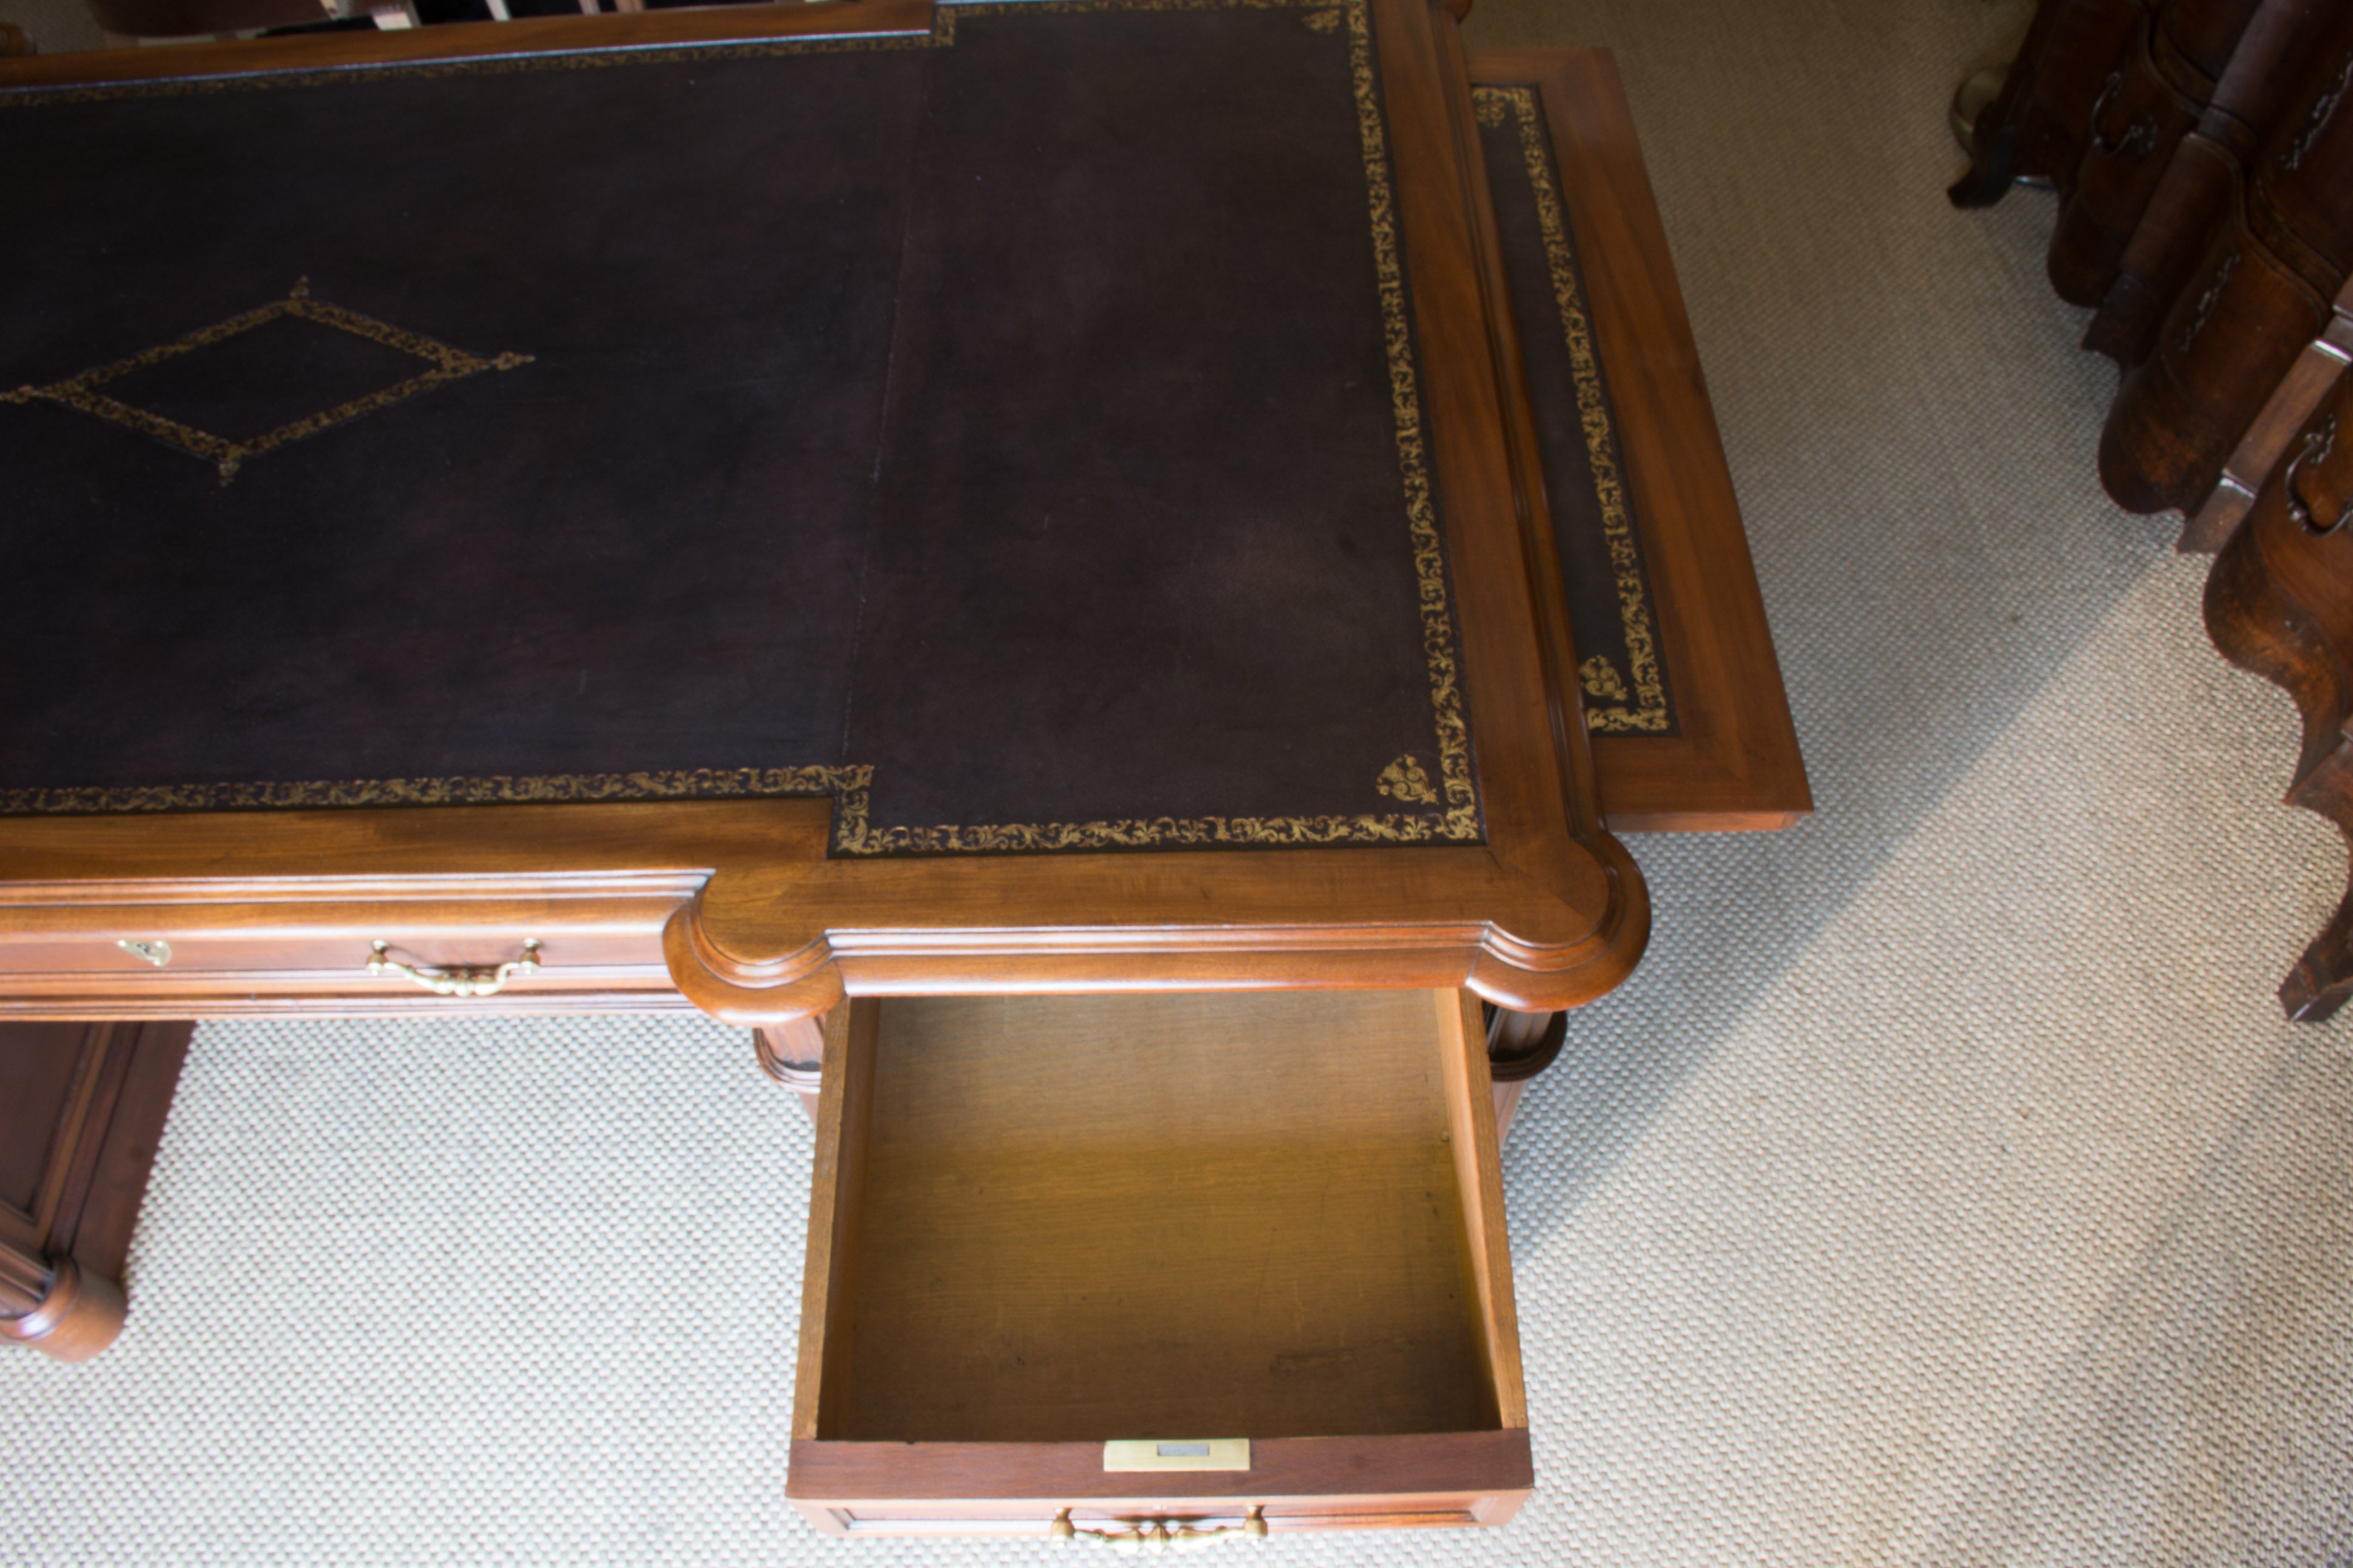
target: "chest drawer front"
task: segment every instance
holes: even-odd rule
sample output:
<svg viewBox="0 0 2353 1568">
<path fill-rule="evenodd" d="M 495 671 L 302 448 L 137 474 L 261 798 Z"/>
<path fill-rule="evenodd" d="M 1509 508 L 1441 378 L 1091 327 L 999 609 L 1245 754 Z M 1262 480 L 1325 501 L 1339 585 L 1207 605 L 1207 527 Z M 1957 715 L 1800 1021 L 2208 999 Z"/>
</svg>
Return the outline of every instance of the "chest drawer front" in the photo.
<svg viewBox="0 0 2353 1568">
<path fill-rule="evenodd" d="M 1262 1518 L 1267 1530 L 1500 1522 L 1531 1480 L 1482 1023 L 1476 999 L 1451 991 L 856 1000 L 829 1018 L 789 1492 L 819 1527 L 851 1532 L 1043 1530 L 1065 1508 L 1079 1533 Z M 1251 1468 L 1235 1471 L 1107 1472 L 1106 1441 L 1249 1438 Z"/>
</svg>

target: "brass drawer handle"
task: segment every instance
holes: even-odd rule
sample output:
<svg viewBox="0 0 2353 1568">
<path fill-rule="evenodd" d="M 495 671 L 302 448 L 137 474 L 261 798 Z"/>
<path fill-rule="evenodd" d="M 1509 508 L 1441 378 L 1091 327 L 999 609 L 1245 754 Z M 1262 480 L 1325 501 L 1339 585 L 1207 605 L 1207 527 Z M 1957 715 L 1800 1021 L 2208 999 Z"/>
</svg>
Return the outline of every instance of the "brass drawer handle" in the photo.
<svg viewBox="0 0 2353 1568">
<path fill-rule="evenodd" d="M 391 957 L 389 944 L 382 940 L 374 942 L 372 955 L 365 967 L 371 975 L 399 974 L 436 994 L 467 997 L 485 997 L 497 994 L 512 976 L 531 974 L 540 969 L 540 942 L 535 939 L 525 939 L 520 957 L 496 965 L 456 965 L 441 966 L 411 964 Z"/>
<path fill-rule="evenodd" d="M 1160 1519 L 1122 1521 L 1128 1527 L 1113 1532 L 1073 1526 L 1068 1507 L 1059 1511 L 1050 1528 L 1050 1537 L 1058 1543 L 1080 1538 L 1090 1539 L 1124 1554 L 1156 1554 L 1199 1550 L 1233 1536 L 1262 1541 L 1269 1532 L 1261 1504 L 1251 1508 L 1243 1524 L 1206 1529 Z"/>
<path fill-rule="evenodd" d="M 2301 473 L 2307 463 L 2318 465 L 2330 458 L 2337 432 L 2336 416 L 2332 415 L 2306 434 L 2295 458 L 2289 463 L 2283 480 L 2290 517 L 2310 533 L 2324 535 L 2332 531 L 2345 521 L 2346 508 L 2340 507 L 2337 516 L 2325 523 L 2317 520 L 2300 486 Z"/>
</svg>

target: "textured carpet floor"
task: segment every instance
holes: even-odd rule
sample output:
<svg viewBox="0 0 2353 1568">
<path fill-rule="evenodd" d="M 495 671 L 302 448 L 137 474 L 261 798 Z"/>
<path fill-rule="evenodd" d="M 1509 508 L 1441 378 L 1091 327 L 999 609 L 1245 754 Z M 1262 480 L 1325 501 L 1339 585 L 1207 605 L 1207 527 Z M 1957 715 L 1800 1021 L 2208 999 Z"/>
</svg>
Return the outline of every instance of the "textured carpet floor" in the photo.
<svg viewBox="0 0 2353 1568">
<path fill-rule="evenodd" d="M 2021 192 L 1988 214 L 1950 210 L 1944 100 L 1959 68 L 2024 19 L 1980 0 L 1481 0 L 1473 42 L 1603 42 L 1618 49 L 1710 377 L 1820 806 L 1816 820 L 1778 837 L 1634 840 L 1659 909 L 1651 956 L 1622 992 L 1577 1016 L 1567 1057 L 1532 1092 L 1504 1160 L 1540 1489 L 1503 1531 L 1277 1541 L 1262 1555 L 1287 1564 L 2316 1563 L 2353 1559 L 2353 1066 L 2345 1029 L 2281 1024 L 2272 987 L 2343 888 L 2344 852 L 2323 824 L 2274 805 L 2293 757 L 2289 702 L 2212 654 L 2197 619 L 2203 563 L 2170 555 L 2171 522 L 2119 514 L 2096 491 L 2092 447 L 2113 372 L 2072 346 L 2083 321 L 2042 280 L 2050 198 Z M 736 1031 L 628 1022 L 483 1026 L 216 1026 L 199 1032 L 132 1260 L 133 1316 L 118 1347 L 79 1369 L 0 1356 L 0 1413 L 14 1455 L 0 1508 L 0 1560 L 56 1563 L 1014 1563 L 1044 1560 L 1043 1543 L 828 1542 L 798 1523 L 781 1496 L 810 1140 L 790 1098 L 758 1079 Z"/>
</svg>

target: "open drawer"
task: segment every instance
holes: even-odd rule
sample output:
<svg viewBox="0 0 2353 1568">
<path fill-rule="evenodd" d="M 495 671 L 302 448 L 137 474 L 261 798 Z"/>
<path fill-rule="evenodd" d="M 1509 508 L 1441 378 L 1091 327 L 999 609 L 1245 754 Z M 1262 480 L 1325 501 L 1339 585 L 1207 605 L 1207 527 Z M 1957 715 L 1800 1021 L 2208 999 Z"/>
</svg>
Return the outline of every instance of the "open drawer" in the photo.
<svg viewBox="0 0 2353 1568">
<path fill-rule="evenodd" d="M 1211 1532 L 1502 1523 L 1528 1494 L 1532 1475 L 1483 1027 L 1477 998 L 1454 991 L 854 1000 L 828 1017 L 787 1495 L 818 1528 L 836 1533 L 1102 1533 L 1143 1545 Z"/>
</svg>

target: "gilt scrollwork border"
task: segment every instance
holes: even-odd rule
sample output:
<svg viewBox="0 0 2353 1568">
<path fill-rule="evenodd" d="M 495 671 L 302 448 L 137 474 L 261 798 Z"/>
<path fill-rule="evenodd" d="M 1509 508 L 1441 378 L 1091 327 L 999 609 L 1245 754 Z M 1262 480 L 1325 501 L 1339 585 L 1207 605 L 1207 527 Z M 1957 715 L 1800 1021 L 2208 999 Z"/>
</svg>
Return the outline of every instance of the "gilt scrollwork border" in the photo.
<svg viewBox="0 0 2353 1568">
<path fill-rule="evenodd" d="M 1507 118 L 1515 131 L 1545 249 L 1545 259 L 1577 393 L 1578 416 L 1609 553 L 1630 670 L 1632 703 L 1604 704 L 1588 689 L 1585 705 L 1588 728 L 1597 732 L 1663 732 L 1672 726 L 1672 713 L 1650 613 L 1646 583 L 1635 525 L 1621 473 L 1616 434 L 1538 97 L 1533 86 L 1479 86 L 1473 89 L 1473 105 L 1482 123 L 1500 126 Z"/>
<path fill-rule="evenodd" d="M 223 486 L 228 484 L 248 459 L 405 401 L 434 388 L 485 372 L 512 370 L 533 362 L 533 355 L 511 351 L 486 357 L 312 297 L 305 277 L 282 299 L 118 361 L 44 386 L 26 385 L 0 395 L 0 402 L 15 404 L 46 401 L 91 415 L 214 463 Z M 122 378 L 288 317 L 310 321 L 411 356 L 432 367 L 366 395 L 302 416 L 241 441 L 224 437 L 106 394 L 101 388 Z"/>
</svg>

